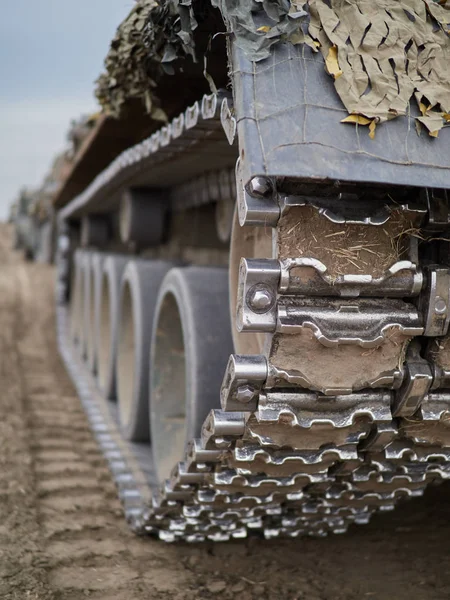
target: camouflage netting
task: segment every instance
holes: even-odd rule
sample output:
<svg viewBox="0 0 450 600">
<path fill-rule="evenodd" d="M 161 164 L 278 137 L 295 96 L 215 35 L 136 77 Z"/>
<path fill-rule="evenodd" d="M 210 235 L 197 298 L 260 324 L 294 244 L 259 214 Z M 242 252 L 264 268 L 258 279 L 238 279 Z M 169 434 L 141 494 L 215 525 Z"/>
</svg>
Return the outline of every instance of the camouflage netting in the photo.
<svg viewBox="0 0 450 600">
<path fill-rule="evenodd" d="M 185 58 L 189 56 L 195 61 L 204 59 L 195 55 L 194 31 L 198 27 L 194 12 L 201 14 L 208 6 L 220 8 L 229 20 L 230 28 L 235 32 L 244 48 L 257 60 L 267 56 L 267 51 L 274 42 L 287 35 L 298 42 L 299 38 L 298 18 L 307 15 L 302 9 L 297 16 L 287 15 L 284 7 L 279 7 L 277 2 L 272 2 L 268 13 L 272 16 L 270 32 L 256 24 L 247 22 L 250 12 L 246 1 L 239 3 L 246 6 L 245 11 L 233 0 L 223 7 L 221 0 L 163 0 L 159 3 L 155 0 L 138 0 L 129 15 L 118 28 L 105 61 L 106 72 L 97 79 L 96 95 L 103 109 L 118 118 L 126 101 L 132 98 L 141 98 L 145 103 L 147 111 L 157 120 L 165 120 L 165 115 L 160 106 L 155 91 L 158 79 L 164 74 L 174 74 L 173 62 L 178 58 Z M 279 20 L 278 25 L 274 24 L 273 19 Z M 258 2 L 252 8 L 259 8 Z"/>
<path fill-rule="evenodd" d="M 450 122 L 450 0 L 265 0 L 210 0 L 211 5 L 220 9 L 229 30 L 234 32 L 237 43 L 255 62 L 267 58 L 273 45 L 280 41 L 289 41 L 294 44 L 305 43 L 323 55 L 327 70 L 334 79 L 335 88 L 350 115 L 345 121 L 369 126 L 372 138 L 377 124 L 407 114 L 411 97 L 415 98 L 423 116 L 417 118 L 418 128 L 424 124 L 431 136 L 437 136 L 440 129 Z M 209 4 L 208 0 L 161 0 L 160 5 L 154 0 L 139 0 L 129 16 L 119 28 L 105 62 L 106 72 L 98 81 L 97 95 L 102 106 L 117 116 L 127 98 L 139 97 L 145 100 L 148 112 L 157 120 L 165 117 L 155 101 L 154 88 L 161 73 L 173 73 L 172 63 L 176 58 L 190 56 L 195 60 L 193 33 L 197 25 L 194 13 L 203 5 Z"/>
<path fill-rule="evenodd" d="M 245 7 L 248 3 L 231 0 L 211 0 L 218 4 L 227 21 L 228 28 L 236 33 L 237 43 L 257 61 L 268 57 L 271 46 L 280 40 L 287 40 L 295 44 L 306 43 L 314 50 L 322 53 L 329 73 L 334 77 L 336 90 L 350 115 L 345 121 L 369 126 L 372 138 L 377 124 L 407 114 L 410 100 L 414 96 L 423 115 L 416 120 L 425 126 L 431 135 L 436 137 L 440 129 L 450 122 L 450 2 L 427 0 L 307 0 L 307 2 L 254 0 L 253 6 L 259 6 L 258 12 L 251 14 Z"/>
<path fill-rule="evenodd" d="M 163 0 L 160 4 L 154 0 L 139 0 L 129 15 L 119 27 L 113 40 L 105 62 L 106 73 L 102 74 L 97 81 L 96 95 L 102 107 L 109 113 L 119 117 L 124 104 L 129 98 L 143 98 L 148 113 L 156 120 L 165 120 L 166 116 L 160 106 L 154 91 L 161 74 L 174 72 L 171 64 L 176 58 L 191 56 L 195 61 L 194 44 L 192 33 L 196 24 L 190 0 Z"/>
<path fill-rule="evenodd" d="M 271 46 L 281 40 L 287 40 L 293 43 L 299 43 L 306 40 L 302 30 L 303 23 L 308 16 L 305 1 L 273 0 L 251 0 L 247 1 L 231 0 L 211 0 L 213 5 L 219 8 L 227 23 L 228 29 L 234 32 L 238 44 L 253 60 L 258 61 L 268 57 Z"/>
<path fill-rule="evenodd" d="M 159 4 L 154 0 L 140 0 L 117 30 L 116 34 L 111 43 L 111 47 L 105 60 L 106 72 L 97 79 L 96 95 L 101 105 L 109 114 L 119 117 L 123 105 L 128 98 L 143 98 L 146 103 L 148 113 L 154 113 L 151 89 L 155 87 L 155 83 L 149 75 L 147 66 L 148 60 L 148 53 L 144 43 L 144 30 L 147 24 L 151 10 L 157 9 Z"/>
<path fill-rule="evenodd" d="M 444 0 L 439 4 L 429 0 L 332 0 L 328 3 L 323 0 L 310 0 L 311 21 L 309 27 L 309 34 L 324 56 L 328 70 L 334 77 L 336 90 L 350 114 L 363 116 L 374 124 L 392 119 L 407 112 L 410 99 L 414 95 L 422 114 L 417 120 L 426 127 L 431 135 L 437 136 L 439 131 L 450 119 L 450 40 L 449 36 L 450 4 Z"/>
</svg>

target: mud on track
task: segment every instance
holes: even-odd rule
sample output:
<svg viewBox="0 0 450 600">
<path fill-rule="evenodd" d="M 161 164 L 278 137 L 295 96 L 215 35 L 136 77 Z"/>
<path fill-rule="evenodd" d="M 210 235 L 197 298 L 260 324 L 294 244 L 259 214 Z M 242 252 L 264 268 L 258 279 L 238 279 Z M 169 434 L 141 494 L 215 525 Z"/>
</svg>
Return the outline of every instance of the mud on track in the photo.
<svg viewBox="0 0 450 600">
<path fill-rule="evenodd" d="M 369 526 L 352 528 L 347 535 L 327 539 L 267 542 L 255 540 L 239 543 L 171 546 L 149 539 L 138 539 L 127 531 L 108 472 L 89 430 L 78 399 L 57 354 L 53 311 L 53 269 L 47 266 L 24 263 L 19 255 L 10 251 L 9 231 L 3 225 L 0 231 L 0 599 L 79 600 L 86 598 L 108 600 L 149 600 L 158 599 L 195 600 L 217 598 L 248 600 L 361 600 L 448 600 L 450 596 L 450 485 L 430 490 L 425 498 L 402 505 L 396 512 L 375 518 Z"/>
</svg>

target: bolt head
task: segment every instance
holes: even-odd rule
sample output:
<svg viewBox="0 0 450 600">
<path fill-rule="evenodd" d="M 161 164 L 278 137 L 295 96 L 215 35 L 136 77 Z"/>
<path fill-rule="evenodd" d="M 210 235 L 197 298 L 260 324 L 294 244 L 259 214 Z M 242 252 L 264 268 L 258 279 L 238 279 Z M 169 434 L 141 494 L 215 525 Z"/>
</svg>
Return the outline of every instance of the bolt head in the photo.
<svg viewBox="0 0 450 600">
<path fill-rule="evenodd" d="M 270 194 L 272 190 L 272 185 L 269 179 L 262 177 L 255 177 L 250 180 L 249 185 L 249 193 L 254 196 L 264 197 Z"/>
<path fill-rule="evenodd" d="M 236 393 L 236 399 L 240 402 L 246 404 L 250 402 L 254 399 L 255 395 L 255 389 L 251 386 L 246 384 L 238 387 Z"/>
<path fill-rule="evenodd" d="M 446 303 L 444 299 L 438 296 L 437 295 L 435 302 L 435 312 L 439 314 L 445 313 L 447 307 Z"/>
<path fill-rule="evenodd" d="M 267 287 L 262 284 L 257 284 L 250 289 L 247 296 L 247 303 L 253 312 L 260 313 L 264 313 L 269 311 L 272 307 L 274 303 L 275 299 L 274 293 L 271 289 Z"/>
</svg>

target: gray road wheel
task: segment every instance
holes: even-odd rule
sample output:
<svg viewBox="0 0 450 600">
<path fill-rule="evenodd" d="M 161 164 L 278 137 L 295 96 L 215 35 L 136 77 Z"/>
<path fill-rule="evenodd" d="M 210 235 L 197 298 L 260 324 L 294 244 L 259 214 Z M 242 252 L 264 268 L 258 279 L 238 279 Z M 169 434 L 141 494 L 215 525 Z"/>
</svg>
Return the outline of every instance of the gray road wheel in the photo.
<svg viewBox="0 0 450 600">
<path fill-rule="evenodd" d="M 156 246 L 162 243 L 164 235 L 166 211 L 167 211 L 167 201 L 161 194 L 144 188 L 131 188 L 123 192 L 119 216 L 119 226 L 121 239 L 124 244 L 134 243 L 142 247 Z"/>
<path fill-rule="evenodd" d="M 88 329 L 90 320 L 91 276 L 91 270 L 92 252 L 88 251 L 85 251 L 81 265 L 81 272 L 80 315 L 79 351 L 83 359 L 86 359 L 87 355 L 88 333 Z"/>
<path fill-rule="evenodd" d="M 82 263 L 84 259 L 84 251 L 78 249 L 74 254 L 71 275 L 69 311 L 70 325 L 70 337 L 73 343 L 79 342 L 82 328 L 82 300 L 84 285 Z"/>
<path fill-rule="evenodd" d="M 126 439 L 130 441 L 149 441 L 148 397 L 148 360 L 153 318 L 159 287 L 165 275 L 173 265 L 163 261 L 136 260 L 128 263 L 123 274 L 120 298 L 116 368 L 118 409 L 121 428 Z"/>
<path fill-rule="evenodd" d="M 81 225 L 81 246 L 85 248 L 90 247 L 95 247 L 100 248 L 105 246 L 109 240 L 110 230 L 110 225 L 108 217 L 104 215 L 86 215 L 82 218 Z"/>
<path fill-rule="evenodd" d="M 88 320 L 86 332 L 86 357 L 87 363 L 91 372 L 95 373 L 97 366 L 97 350 L 98 332 L 100 316 L 100 289 L 103 263 L 105 259 L 105 255 L 101 253 L 92 252 L 89 268 L 89 292 L 90 290 L 88 309 Z"/>
<path fill-rule="evenodd" d="M 195 266 L 184 268 L 173 268 L 161 284 L 154 320 L 150 357 L 150 424 L 152 448 L 158 481 L 166 479 L 175 463 L 181 460 L 186 444 L 191 438 L 199 436 L 203 422 L 211 408 L 220 406 L 220 387 L 228 358 L 233 348 L 229 321 L 227 269 Z"/>
<path fill-rule="evenodd" d="M 118 318 L 121 279 L 129 257 L 109 255 L 104 260 L 100 282 L 99 299 L 100 299 L 98 328 L 97 333 L 97 381 L 102 392 L 107 399 L 114 399 L 116 394 L 115 369 L 117 346 Z"/>
</svg>

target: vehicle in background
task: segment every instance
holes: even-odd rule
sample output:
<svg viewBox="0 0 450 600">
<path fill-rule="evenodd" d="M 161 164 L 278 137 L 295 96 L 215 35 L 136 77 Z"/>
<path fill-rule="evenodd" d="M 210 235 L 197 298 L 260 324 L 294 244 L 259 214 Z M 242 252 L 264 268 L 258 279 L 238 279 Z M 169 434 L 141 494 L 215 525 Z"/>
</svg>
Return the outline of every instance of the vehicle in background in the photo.
<svg viewBox="0 0 450 600">
<path fill-rule="evenodd" d="M 35 256 L 37 237 L 33 214 L 35 197 L 36 192 L 26 188 L 22 188 L 17 199 L 14 203 L 11 212 L 11 216 L 14 226 L 14 248 L 23 251 L 24 255 L 27 260 L 33 260 Z"/>
<path fill-rule="evenodd" d="M 15 248 L 23 250 L 27 259 L 33 259 L 40 262 L 53 263 L 55 259 L 57 230 L 56 225 L 56 212 L 54 204 L 55 197 L 69 175 L 73 166 L 82 148 L 83 142 L 92 130 L 100 116 L 98 112 L 72 121 L 67 135 L 68 147 L 56 156 L 49 171 L 40 186 L 36 189 L 24 188 L 20 191 L 18 199 L 11 205 L 10 220 L 14 223 L 15 231 Z"/>
</svg>

